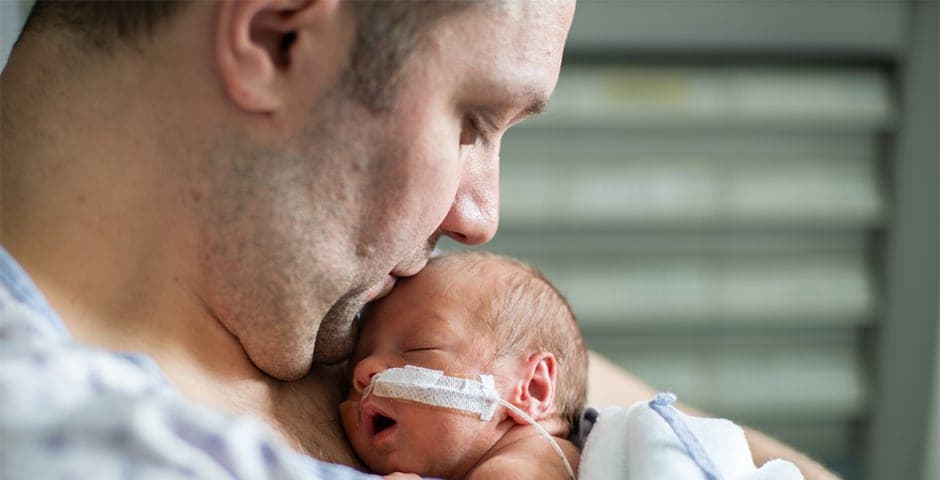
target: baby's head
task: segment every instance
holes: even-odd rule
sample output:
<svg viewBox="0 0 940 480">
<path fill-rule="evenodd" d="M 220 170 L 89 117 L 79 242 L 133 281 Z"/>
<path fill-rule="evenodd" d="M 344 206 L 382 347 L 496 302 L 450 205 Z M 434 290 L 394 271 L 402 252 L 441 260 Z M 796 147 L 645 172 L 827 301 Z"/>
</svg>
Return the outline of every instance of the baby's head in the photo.
<svg viewBox="0 0 940 480">
<path fill-rule="evenodd" d="M 356 453 L 377 473 L 402 471 L 446 478 L 463 476 L 508 430 L 528 423 L 500 407 L 493 420 L 486 422 L 475 416 L 414 403 L 371 396 L 361 403 L 361 395 L 373 376 L 390 368 L 411 365 L 444 371 L 446 375 L 479 378 L 479 374 L 493 374 L 499 396 L 523 410 L 557 436 L 565 436 L 582 410 L 586 394 L 587 353 L 574 315 L 561 294 L 535 269 L 515 260 L 483 252 L 466 252 L 434 258 L 417 276 L 401 280 L 392 293 L 370 308 L 364 316 L 359 341 L 353 361 L 350 397 L 341 408 L 344 426 Z"/>
</svg>

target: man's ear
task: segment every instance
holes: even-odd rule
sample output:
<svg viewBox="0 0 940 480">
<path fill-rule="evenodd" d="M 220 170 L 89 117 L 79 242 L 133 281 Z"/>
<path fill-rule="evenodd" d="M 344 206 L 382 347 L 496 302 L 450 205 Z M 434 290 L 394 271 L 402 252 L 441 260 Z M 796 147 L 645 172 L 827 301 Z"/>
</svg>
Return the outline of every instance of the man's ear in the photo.
<svg viewBox="0 0 940 480">
<path fill-rule="evenodd" d="M 556 369 L 556 360 L 553 354 L 545 352 L 538 352 L 529 356 L 523 367 L 524 375 L 516 384 L 508 401 L 525 412 L 536 421 L 544 419 L 552 414 L 555 391 Z M 528 422 L 511 411 L 507 410 L 507 414 L 518 424 L 528 424 Z"/>
<path fill-rule="evenodd" d="M 217 20 L 214 53 L 226 93 L 238 107 L 252 113 L 270 113 L 280 108 L 290 95 L 284 93 L 284 73 L 290 69 L 295 59 L 294 46 L 299 33 L 318 28 L 330 20 L 337 11 L 339 0 L 239 0 L 220 4 Z"/>
</svg>

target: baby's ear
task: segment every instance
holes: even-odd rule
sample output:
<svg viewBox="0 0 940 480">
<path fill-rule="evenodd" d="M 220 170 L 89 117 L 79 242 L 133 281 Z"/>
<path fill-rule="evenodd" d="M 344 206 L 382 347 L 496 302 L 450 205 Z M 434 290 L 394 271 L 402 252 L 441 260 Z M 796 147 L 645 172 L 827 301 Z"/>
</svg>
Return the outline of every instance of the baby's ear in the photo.
<svg viewBox="0 0 940 480">
<path fill-rule="evenodd" d="M 508 400 L 537 421 L 546 418 L 552 414 L 555 391 L 556 369 L 556 361 L 553 354 L 545 352 L 537 352 L 529 356 L 523 367 L 523 376 L 516 384 Z M 528 422 L 511 411 L 507 410 L 507 414 L 518 424 L 528 424 Z"/>
</svg>

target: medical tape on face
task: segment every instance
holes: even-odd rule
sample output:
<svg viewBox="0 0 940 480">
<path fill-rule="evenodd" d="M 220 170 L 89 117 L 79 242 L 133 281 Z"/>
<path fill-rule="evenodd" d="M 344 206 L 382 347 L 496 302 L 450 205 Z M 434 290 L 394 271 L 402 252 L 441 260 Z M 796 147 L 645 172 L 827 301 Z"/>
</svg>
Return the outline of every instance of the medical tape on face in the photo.
<svg viewBox="0 0 940 480">
<path fill-rule="evenodd" d="M 574 471 L 557 442 L 543 427 L 525 412 L 509 402 L 500 398 L 496 390 L 494 376 L 481 374 L 479 382 L 471 379 L 447 376 L 441 371 L 409 365 L 402 368 L 391 368 L 373 376 L 370 383 L 363 392 L 363 400 L 370 395 L 380 397 L 414 401 L 419 403 L 471 413 L 479 415 L 482 421 L 488 421 L 493 418 L 497 405 L 502 405 L 524 419 L 536 429 L 538 433 L 548 440 L 556 454 L 560 457 L 570 478 L 575 479 Z"/>
<path fill-rule="evenodd" d="M 443 371 L 428 369 L 409 365 L 402 368 L 392 368 L 373 376 L 369 385 L 362 394 L 364 398 L 371 394 L 380 397 L 408 400 L 428 405 L 476 414 L 485 422 L 492 419 L 499 400 L 492 375 L 480 375 L 480 381 L 444 375 Z"/>
</svg>

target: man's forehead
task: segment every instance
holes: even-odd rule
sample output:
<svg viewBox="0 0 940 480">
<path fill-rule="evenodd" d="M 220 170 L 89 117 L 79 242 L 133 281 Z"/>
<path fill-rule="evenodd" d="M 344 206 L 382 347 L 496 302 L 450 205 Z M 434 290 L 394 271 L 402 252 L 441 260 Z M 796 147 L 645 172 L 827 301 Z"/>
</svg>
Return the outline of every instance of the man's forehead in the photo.
<svg viewBox="0 0 940 480">
<path fill-rule="evenodd" d="M 525 80 L 539 80 L 534 84 L 530 81 L 522 81 L 523 85 L 536 86 L 542 91 L 547 90 L 542 83 L 545 79 L 538 78 L 546 73 L 543 69 L 557 73 L 573 11 L 573 2 L 563 1 L 535 2 L 522 1 L 518 2 L 491 2 L 498 7 L 473 9 L 453 17 L 449 22 L 443 22 L 438 31 L 439 39 L 446 43 L 445 38 L 453 36 L 458 41 L 459 51 L 455 53 L 471 64 L 476 63 L 479 75 L 500 72 L 504 75 L 512 75 L 525 72 L 536 76 Z M 509 78 L 500 78 L 500 83 L 515 83 Z"/>
</svg>

